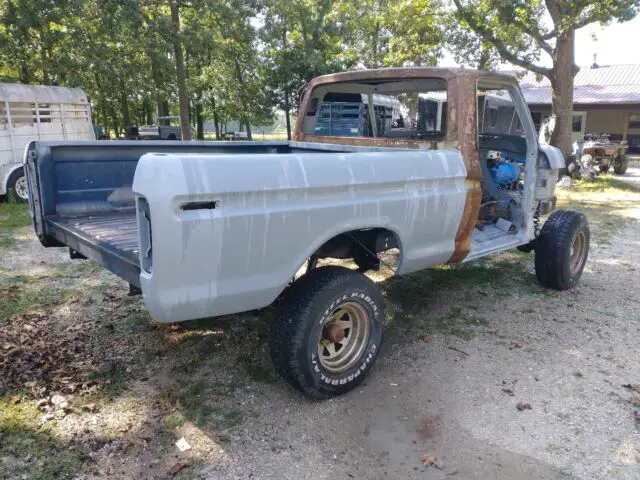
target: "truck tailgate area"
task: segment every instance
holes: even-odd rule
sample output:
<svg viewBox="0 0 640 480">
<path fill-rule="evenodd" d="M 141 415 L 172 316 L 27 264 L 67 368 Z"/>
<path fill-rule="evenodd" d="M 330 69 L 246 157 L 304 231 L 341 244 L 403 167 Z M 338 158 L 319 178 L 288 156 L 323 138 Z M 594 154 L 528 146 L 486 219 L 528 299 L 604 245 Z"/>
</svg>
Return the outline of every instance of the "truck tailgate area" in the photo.
<svg viewBox="0 0 640 480">
<path fill-rule="evenodd" d="M 110 212 L 99 212 L 89 215 L 52 216 L 45 219 L 50 231 L 56 239 L 85 256 L 99 262 L 134 285 L 139 286 L 139 266 L 137 224 L 135 210 L 131 209 L 126 211 Z"/>
</svg>

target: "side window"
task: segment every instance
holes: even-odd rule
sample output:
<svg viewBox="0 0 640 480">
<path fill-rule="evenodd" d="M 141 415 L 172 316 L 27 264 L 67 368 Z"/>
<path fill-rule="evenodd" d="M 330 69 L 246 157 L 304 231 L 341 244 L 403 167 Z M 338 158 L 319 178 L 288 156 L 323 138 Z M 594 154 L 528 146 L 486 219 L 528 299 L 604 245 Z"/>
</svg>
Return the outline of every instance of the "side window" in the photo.
<svg viewBox="0 0 640 480">
<path fill-rule="evenodd" d="M 494 107 L 489 107 L 488 112 L 489 113 L 488 118 L 488 126 L 493 128 L 497 126 L 498 118 L 498 109 Z"/>
<path fill-rule="evenodd" d="M 503 135 L 524 136 L 522 122 L 511 97 L 510 93 L 506 90 L 493 90 L 489 89 L 485 90 L 479 88 L 478 114 L 479 118 L 479 134 L 494 134 Z"/>
<path fill-rule="evenodd" d="M 536 132 L 539 132 L 541 124 L 542 124 L 542 114 L 539 112 L 531 112 L 532 121 L 533 121 Z"/>
<path fill-rule="evenodd" d="M 575 133 L 581 133 L 582 131 L 583 116 L 581 115 L 574 115 L 572 118 L 572 132 Z"/>
</svg>

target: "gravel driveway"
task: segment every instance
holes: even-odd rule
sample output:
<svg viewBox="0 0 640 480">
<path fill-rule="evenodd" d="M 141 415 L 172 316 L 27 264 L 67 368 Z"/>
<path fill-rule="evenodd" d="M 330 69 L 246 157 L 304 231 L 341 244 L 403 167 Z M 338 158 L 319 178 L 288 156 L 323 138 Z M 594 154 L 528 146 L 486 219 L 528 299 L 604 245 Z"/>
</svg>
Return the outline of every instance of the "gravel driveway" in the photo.
<svg viewBox="0 0 640 480">
<path fill-rule="evenodd" d="M 438 335 L 423 343 L 404 338 L 398 329 L 392 331 L 374 372 L 364 387 L 352 394 L 324 403 L 309 403 L 281 386 L 256 395 L 260 416 L 229 447 L 223 461 L 205 478 L 378 479 L 554 479 L 640 478 L 640 437 L 631 402 L 634 392 L 622 385 L 640 383 L 640 358 L 635 340 L 640 333 L 640 311 L 634 289 L 640 279 L 640 225 L 636 222 L 623 230 L 613 243 L 626 246 L 624 253 L 609 249 L 594 250 L 580 288 L 548 297 L 496 294 L 491 287 L 461 288 L 454 298 L 432 298 L 434 310 L 451 300 L 473 304 L 489 323 L 466 343 Z M 422 465 L 421 456 L 427 452 L 438 458 L 441 469 Z M 531 410 L 517 410 L 517 403 L 530 403 Z"/>
</svg>

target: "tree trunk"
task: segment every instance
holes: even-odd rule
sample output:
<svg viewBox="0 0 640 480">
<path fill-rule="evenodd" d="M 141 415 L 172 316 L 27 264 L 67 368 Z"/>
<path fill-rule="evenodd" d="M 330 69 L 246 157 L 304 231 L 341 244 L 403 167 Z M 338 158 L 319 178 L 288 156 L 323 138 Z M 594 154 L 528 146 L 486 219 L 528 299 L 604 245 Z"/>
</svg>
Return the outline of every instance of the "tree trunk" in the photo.
<svg viewBox="0 0 640 480">
<path fill-rule="evenodd" d="M 47 51 L 44 45 L 42 45 L 41 48 L 41 57 L 43 77 L 43 85 L 51 85 L 51 81 L 49 73 L 49 68 L 48 64 Z"/>
<path fill-rule="evenodd" d="M 550 144 L 560 149 L 567 158 L 572 152 L 572 141 L 571 137 L 572 131 L 574 76 L 578 70 L 574 63 L 575 31 L 557 37 L 556 54 L 554 59 L 553 72 L 551 79 L 552 93 L 552 114 L 556 117 L 555 128 L 551 135 Z"/>
<path fill-rule="evenodd" d="M 487 71 L 491 69 L 491 57 L 489 48 L 485 44 L 482 40 L 481 52 L 478 61 L 477 69 L 483 71 Z"/>
<path fill-rule="evenodd" d="M 189 104 L 188 93 L 186 83 L 186 72 L 182 48 L 182 44 L 180 36 L 180 20 L 177 0 L 172 0 L 170 4 L 172 25 L 173 27 L 173 42 L 176 65 L 176 73 L 179 99 L 182 140 L 191 140 L 191 132 L 189 120 Z"/>
<path fill-rule="evenodd" d="M 28 67 L 26 61 L 22 60 L 20 64 L 20 82 L 26 84 L 32 83 L 31 82 L 31 75 Z"/>
<path fill-rule="evenodd" d="M 125 129 L 130 126 L 130 115 L 129 108 L 128 99 L 123 80 L 120 83 L 121 99 L 120 97 L 121 103 L 121 109 L 123 122 L 123 126 Z"/>
<path fill-rule="evenodd" d="M 240 91 L 240 97 L 244 105 L 246 105 L 245 84 L 241 69 L 240 64 L 236 56 L 234 59 L 235 64 L 236 76 L 238 83 Z M 242 122 L 246 125 L 247 131 L 247 139 L 252 141 L 252 134 L 251 130 L 250 121 L 247 117 L 246 113 L 244 113 L 241 118 Z"/>
<path fill-rule="evenodd" d="M 286 124 L 287 135 L 287 139 L 290 140 L 292 139 L 291 128 L 290 111 L 291 107 L 290 106 L 289 93 L 285 86 L 284 97 L 284 104 L 285 102 L 284 108 Z"/>
<path fill-rule="evenodd" d="M 220 140 L 221 133 L 220 130 L 220 123 L 218 113 L 216 107 L 216 105 L 215 98 L 211 98 L 211 105 L 213 114 L 213 118 L 215 131 L 216 140 Z"/>
<path fill-rule="evenodd" d="M 197 98 L 195 105 L 195 109 L 196 133 L 196 138 L 199 140 L 204 140 L 204 119 L 202 115 L 202 107 L 201 98 Z"/>
</svg>

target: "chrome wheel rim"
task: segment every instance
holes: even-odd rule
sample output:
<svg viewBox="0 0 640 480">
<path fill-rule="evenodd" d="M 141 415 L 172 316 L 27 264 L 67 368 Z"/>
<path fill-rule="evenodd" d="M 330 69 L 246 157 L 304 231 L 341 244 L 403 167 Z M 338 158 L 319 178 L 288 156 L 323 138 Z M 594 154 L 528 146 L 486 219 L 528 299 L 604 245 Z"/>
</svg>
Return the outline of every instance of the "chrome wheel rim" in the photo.
<svg viewBox="0 0 640 480">
<path fill-rule="evenodd" d="M 16 181 L 14 187 L 15 193 L 19 198 L 23 200 L 27 200 L 28 198 L 28 190 L 26 178 L 27 177 L 23 176 Z"/>
<path fill-rule="evenodd" d="M 572 276 L 575 276 L 579 271 L 583 263 L 586 250 L 586 239 L 583 231 L 579 231 L 574 240 L 570 249 L 570 272 Z"/>
<path fill-rule="evenodd" d="M 338 307 L 328 316 L 323 325 L 318 344 L 318 357 L 321 365 L 327 370 L 333 373 L 343 372 L 355 365 L 361 358 L 368 342 L 370 331 L 369 315 L 365 307 L 355 302 L 346 302 Z"/>
</svg>

